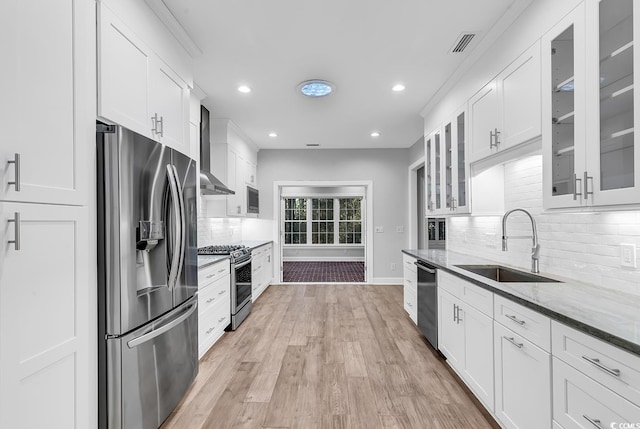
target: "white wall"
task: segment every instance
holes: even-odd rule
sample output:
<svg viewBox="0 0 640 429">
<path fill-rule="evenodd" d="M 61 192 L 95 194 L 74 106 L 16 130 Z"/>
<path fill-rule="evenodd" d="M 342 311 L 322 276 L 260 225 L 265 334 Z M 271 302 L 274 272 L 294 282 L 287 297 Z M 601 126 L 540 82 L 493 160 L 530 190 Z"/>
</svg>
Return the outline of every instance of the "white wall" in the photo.
<svg viewBox="0 0 640 429">
<path fill-rule="evenodd" d="M 273 218 L 273 183 L 277 181 L 373 181 L 373 225 L 384 227 L 384 233 L 375 233 L 373 241 L 373 281 L 399 280 L 402 276 L 401 248 L 406 247 L 407 218 L 405 209 L 408 205 L 408 193 L 406 183 L 409 154 L 408 149 L 332 150 L 321 150 L 261 150 L 258 155 L 258 172 L 261 207 L 261 217 Z M 396 226 L 402 226 L 406 232 L 396 233 Z M 391 271 L 391 263 L 396 263 L 396 271 Z"/>
<path fill-rule="evenodd" d="M 640 295 L 640 271 L 620 267 L 620 244 L 625 242 L 640 246 L 640 211 L 589 213 L 544 213 L 542 207 L 542 159 L 541 154 L 505 164 L 505 210 L 516 208 L 525 208 L 531 212 L 536 220 L 540 242 L 540 271 L 562 276 L 624 292 Z M 448 233 L 447 244 L 449 250 L 478 255 L 528 270 L 530 269 L 531 241 L 527 239 L 509 239 L 507 252 L 501 252 L 501 216 L 469 217 L 448 218 L 447 229 Z M 507 233 L 512 236 L 531 235 L 530 222 L 524 214 L 514 213 L 508 218 Z"/>
</svg>

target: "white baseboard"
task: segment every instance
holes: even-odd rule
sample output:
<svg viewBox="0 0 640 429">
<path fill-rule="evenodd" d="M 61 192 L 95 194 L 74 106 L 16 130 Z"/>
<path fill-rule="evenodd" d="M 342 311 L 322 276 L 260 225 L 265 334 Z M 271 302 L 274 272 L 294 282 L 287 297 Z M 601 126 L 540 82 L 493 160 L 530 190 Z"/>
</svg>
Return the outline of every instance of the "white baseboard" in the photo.
<svg viewBox="0 0 640 429">
<path fill-rule="evenodd" d="M 389 285 L 403 285 L 404 281 L 403 277 L 390 278 L 374 277 L 370 283 L 372 284 Z"/>
</svg>

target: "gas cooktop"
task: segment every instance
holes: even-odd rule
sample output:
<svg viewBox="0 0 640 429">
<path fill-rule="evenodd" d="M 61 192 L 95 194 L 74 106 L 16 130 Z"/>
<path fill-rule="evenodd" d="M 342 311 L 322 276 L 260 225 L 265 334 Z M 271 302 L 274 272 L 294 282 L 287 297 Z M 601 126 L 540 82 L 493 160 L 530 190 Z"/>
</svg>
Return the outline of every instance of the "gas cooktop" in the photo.
<svg viewBox="0 0 640 429">
<path fill-rule="evenodd" d="M 247 247 L 243 245 L 215 245 L 203 247 L 198 249 L 198 255 L 229 255 L 236 251 L 240 251 L 243 253 L 248 253 L 249 251 Z"/>
</svg>

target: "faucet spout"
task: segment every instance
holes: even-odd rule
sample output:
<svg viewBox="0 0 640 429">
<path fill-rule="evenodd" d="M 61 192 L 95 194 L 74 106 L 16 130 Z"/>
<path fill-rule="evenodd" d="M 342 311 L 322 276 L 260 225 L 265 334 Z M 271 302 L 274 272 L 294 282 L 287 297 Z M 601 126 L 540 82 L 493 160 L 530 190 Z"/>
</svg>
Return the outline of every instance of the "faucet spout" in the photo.
<svg viewBox="0 0 640 429">
<path fill-rule="evenodd" d="M 507 244 L 508 238 L 506 230 L 506 226 L 508 217 L 514 212 L 518 211 L 523 213 L 527 215 L 531 221 L 532 229 L 532 251 L 531 258 L 532 266 L 531 271 L 534 273 L 539 273 L 539 255 L 540 247 L 538 242 L 537 229 L 535 221 L 532 215 L 526 209 L 517 208 L 506 212 L 502 219 L 502 250 L 507 252 Z M 525 238 L 523 237 L 512 237 L 515 238 Z"/>
</svg>

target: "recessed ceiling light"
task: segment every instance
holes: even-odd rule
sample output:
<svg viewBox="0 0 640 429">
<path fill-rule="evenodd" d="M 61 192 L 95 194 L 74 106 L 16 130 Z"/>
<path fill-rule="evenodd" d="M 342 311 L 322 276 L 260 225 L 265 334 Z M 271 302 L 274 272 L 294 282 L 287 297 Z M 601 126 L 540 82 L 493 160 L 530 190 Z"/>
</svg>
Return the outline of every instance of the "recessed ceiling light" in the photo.
<svg viewBox="0 0 640 429">
<path fill-rule="evenodd" d="M 392 91 L 396 92 L 400 92 L 405 90 L 405 86 L 402 84 L 397 84 L 392 87 Z"/>
<path fill-rule="evenodd" d="M 252 91 L 251 88 L 245 85 L 242 85 L 238 87 L 238 91 L 242 93 L 250 93 Z"/>
<path fill-rule="evenodd" d="M 374 137 L 379 137 L 380 135 L 380 133 L 376 131 L 375 131 L 370 134 L 370 136 L 376 138 Z"/>
<path fill-rule="evenodd" d="M 272 132 L 267 135 L 272 138 L 278 137 L 278 134 L 274 132 Z"/>
<path fill-rule="evenodd" d="M 297 90 L 306 96 L 315 98 L 322 97 L 326 96 L 332 93 L 335 89 L 335 85 L 333 83 L 323 80 L 319 80 L 315 79 L 302 82 L 297 86 Z"/>
</svg>

